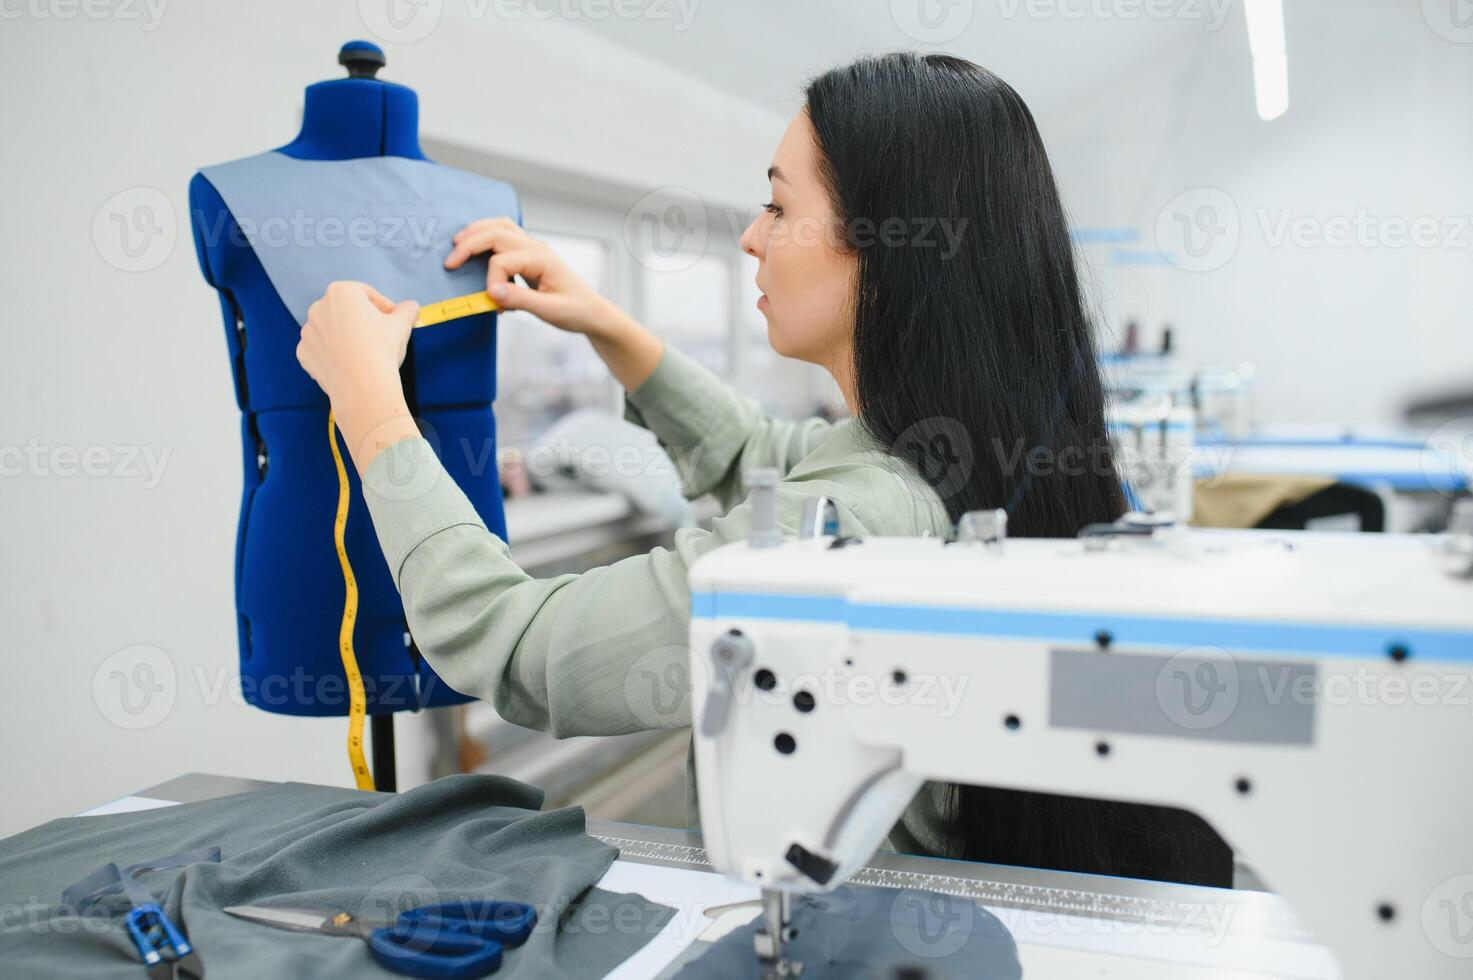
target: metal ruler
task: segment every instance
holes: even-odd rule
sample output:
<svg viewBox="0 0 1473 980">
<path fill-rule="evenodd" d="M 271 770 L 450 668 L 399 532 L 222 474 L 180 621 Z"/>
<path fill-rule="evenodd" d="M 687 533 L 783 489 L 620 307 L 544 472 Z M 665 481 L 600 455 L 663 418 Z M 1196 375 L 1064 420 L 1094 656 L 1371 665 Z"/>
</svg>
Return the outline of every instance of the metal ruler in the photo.
<svg viewBox="0 0 1473 980">
<path fill-rule="evenodd" d="M 1318 942 L 1300 918 L 1277 896 L 1261 892 L 1208 889 L 1134 880 L 1003 867 L 902 855 L 880 854 L 848 879 L 849 884 L 934 892 L 969 899 L 986 906 L 1026 910 L 1140 924 L 1161 931 L 1210 934 L 1224 932 L 1250 934 L 1257 938 L 1312 943 Z M 714 873 L 703 847 L 606 834 L 590 830 L 591 835 L 618 849 L 622 859 Z M 1048 877 L 1060 880 L 1061 884 L 1035 883 L 1004 878 Z M 1071 887 L 1061 882 L 1078 879 L 1082 887 Z M 967 869 L 961 873 L 947 873 L 953 866 Z"/>
</svg>

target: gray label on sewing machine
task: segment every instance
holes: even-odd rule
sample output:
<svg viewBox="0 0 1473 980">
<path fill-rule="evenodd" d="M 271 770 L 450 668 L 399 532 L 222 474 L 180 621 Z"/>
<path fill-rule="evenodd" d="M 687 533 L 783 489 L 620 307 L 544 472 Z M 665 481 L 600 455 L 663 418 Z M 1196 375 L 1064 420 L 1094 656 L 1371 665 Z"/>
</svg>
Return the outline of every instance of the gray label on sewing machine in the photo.
<svg viewBox="0 0 1473 980">
<path fill-rule="evenodd" d="M 1202 647 L 1167 655 L 1056 649 L 1051 652 L 1050 723 L 1052 727 L 1237 742 L 1312 745 L 1318 680 L 1315 664 L 1241 659 L 1221 649 Z"/>
</svg>

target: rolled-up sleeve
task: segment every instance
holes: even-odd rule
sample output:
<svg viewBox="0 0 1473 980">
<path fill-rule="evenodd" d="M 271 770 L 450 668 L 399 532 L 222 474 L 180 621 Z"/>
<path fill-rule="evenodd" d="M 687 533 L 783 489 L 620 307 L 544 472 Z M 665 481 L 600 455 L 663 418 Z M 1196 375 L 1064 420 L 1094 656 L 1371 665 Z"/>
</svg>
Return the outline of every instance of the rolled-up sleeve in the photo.
<svg viewBox="0 0 1473 980">
<path fill-rule="evenodd" d="M 756 401 L 735 390 L 693 359 L 667 344 L 656 370 L 637 389 L 626 394 L 625 419 L 651 431 L 673 461 L 681 477 L 683 491 L 689 500 L 711 492 L 727 508 L 743 497 L 742 472 L 753 467 L 775 467 L 784 475 L 807 455 L 829 432 L 832 424 L 818 417 L 792 423 L 763 415 Z"/>
<path fill-rule="evenodd" d="M 364 495 L 418 647 L 443 680 L 456 690 L 487 700 L 509 721 L 562 736 L 611 734 L 689 725 L 688 667 L 689 567 L 704 552 L 746 536 L 751 510 L 745 502 L 714 522 L 711 531 L 689 527 L 676 533 L 674 545 L 582 573 L 534 579 L 512 562 L 506 543 L 490 532 L 424 439 L 406 439 L 381 452 L 363 474 Z M 807 494 L 791 485 L 778 489 L 778 521 L 789 533 L 796 530 Z M 841 505 L 841 527 L 848 533 L 860 533 L 858 521 Z"/>
</svg>

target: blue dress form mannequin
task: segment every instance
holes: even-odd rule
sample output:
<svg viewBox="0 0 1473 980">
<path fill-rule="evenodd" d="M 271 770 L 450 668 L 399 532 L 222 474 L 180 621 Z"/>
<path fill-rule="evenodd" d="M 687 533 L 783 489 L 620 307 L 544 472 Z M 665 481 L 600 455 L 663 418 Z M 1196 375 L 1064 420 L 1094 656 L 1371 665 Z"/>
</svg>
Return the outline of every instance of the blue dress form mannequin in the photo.
<svg viewBox="0 0 1473 980">
<path fill-rule="evenodd" d="M 244 482 L 236 554 L 236 594 L 242 686 L 246 700 L 266 710 L 297 715 L 347 715 L 349 704 L 337 640 L 345 590 L 331 536 L 338 484 L 327 441 L 327 398 L 294 358 L 300 327 L 281 299 L 220 193 L 203 174 L 195 174 L 188 189 L 196 248 L 203 275 L 219 294 L 241 419 Z M 491 531 L 506 536 L 496 465 L 494 416 L 495 316 L 487 313 L 416 332 L 401 374 L 411 409 Z M 378 546 L 352 465 L 347 466 L 352 489 L 346 543 L 361 597 L 353 641 L 375 725 L 373 747 L 380 790 L 392 783 L 391 712 L 470 701 L 441 682 L 413 648 L 394 583 Z M 417 99 L 413 90 L 372 77 L 385 60 L 376 46 L 352 41 L 338 56 L 351 76 L 307 87 L 302 128 L 296 138 L 277 152 L 298 160 L 342 160 L 389 155 L 423 161 L 417 137 Z"/>
</svg>

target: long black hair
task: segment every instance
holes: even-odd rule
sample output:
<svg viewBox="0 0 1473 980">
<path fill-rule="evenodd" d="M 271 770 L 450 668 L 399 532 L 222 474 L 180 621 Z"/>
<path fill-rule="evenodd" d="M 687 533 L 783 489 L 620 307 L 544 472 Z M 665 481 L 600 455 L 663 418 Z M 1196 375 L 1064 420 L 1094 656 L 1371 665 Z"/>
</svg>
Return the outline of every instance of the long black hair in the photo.
<svg viewBox="0 0 1473 980">
<path fill-rule="evenodd" d="M 879 444 L 918 470 L 941 497 L 953 522 L 969 511 L 1006 509 L 1010 536 L 1072 537 L 1088 524 L 1115 520 L 1126 509 L 1104 421 L 1104 396 L 1093 333 L 1081 291 L 1066 215 L 1041 136 L 1025 103 L 1009 85 L 985 69 L 955 56 L 899 53 L 857 61 L 819 76 L 806 87 L 806 109 L 818 142 L 821 174 L 834 204 L 840 246 L 857 254 L 852 366 L 859 421 Z M 1201 874 L 1164 810 L 972 787 L 955 787 L 951 800 L 952 856 L 1009 863 L 1187 880 L 1221 877 Z"/>
</svg>

